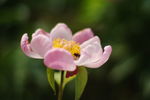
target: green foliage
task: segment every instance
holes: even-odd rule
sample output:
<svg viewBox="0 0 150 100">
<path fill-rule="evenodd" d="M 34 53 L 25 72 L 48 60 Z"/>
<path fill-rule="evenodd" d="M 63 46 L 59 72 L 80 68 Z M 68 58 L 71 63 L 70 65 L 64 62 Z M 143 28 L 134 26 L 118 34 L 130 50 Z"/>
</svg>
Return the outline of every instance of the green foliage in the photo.
<svg viewBox="0 0 150 100">
<path fill-rule="evenodd" d="M 54 75 L 54 70 L 49 68 L 47 68 L 47 73 L 48 81 L 54 92 L 56 94 L 55 82 Z"/>
<path fill-rule="evenodd" d="M 61 72 L 55 72 L 54 74 L 54 78 L 57 84 L 60 85 L 61 77 Z"/>
<path fill-rule="evenodd" d="M 67 82 L 68 83 L 77 77 L 76 76 L 76 75 L 71 76 L 67 78 L 66 77 L 66 73 L 65 71 L 64 78 L 64 82 L 63 86 L 64 88 L 66 84 L 67 86 Z"/>
<path fill-rule="evenodd" d="M 75 84 L 75 100 L 79 100 L 85 88 L 88 78 L 88 74 L 86 68 L 82 67 L 78 67 L 78 73 L 76 77 Z"/>
<path fill-rule="evenodd" d="M 133 73 L 133 72 L 136 68 L 136 66 L 137 66 L 135 62 L 139 61 L 138 60 L 138 57 L 134 56 L 135 57 L 128 58 L 124 60 L 124 61 L 119 63 L 110 73 L 110 75 L 111 79 L 115 82 L 120 82 L 124 79 L 128 77 L 129 75 Z"/>
<path fill-rule="evenodd" d="M 109 4 L 109 2 L 105 0 L 84 0 L 83 4 L 82 2 L 81 11 L 79 15 L 81 16 L 79 16 L 80 20 L 81 20 L 85 23 L 89 24 L 90 23 L 95 23 L 99 20 L 100 20 L 102 16 L 106 10 Z"/>
<path fill-rule="evenodd" d="M 63 80 L 64 78 L 63 83 L 63 87 L 64 89 L 67 84 L 68 83 L 73 80 L 76 76 L 77 75 L 74 75 L 68 78 L 66 78 L 66 70 L 64 73 L 64 77 Z M 61 76 L 61 72 L 59 71 L 60 72 L 55 72 L 54 75 L 55 80 L 58 85 L 60 85 Z"/>
</svg>

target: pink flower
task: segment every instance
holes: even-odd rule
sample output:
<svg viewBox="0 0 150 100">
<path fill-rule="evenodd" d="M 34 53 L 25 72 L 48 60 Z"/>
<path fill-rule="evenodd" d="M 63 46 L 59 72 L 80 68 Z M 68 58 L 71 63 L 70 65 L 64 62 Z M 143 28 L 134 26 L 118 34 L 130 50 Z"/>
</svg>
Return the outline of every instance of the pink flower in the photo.
<svg viewBox="0 0 150 100">
<path fill-rule="evenodd" d="M 29 44 L 28 40 L 28 36 L 26 33 L 22 36 L 21 43 L 21 48 L 24 53 L 28 56 L 34 58 L 40 59 L 44 59 L 44 64 L 49 68 L 60 70 L 70 71 L 74 71 L 76 68 L 76 66 L 84 66 L 90 68 L 97 68 L 103 65 L 109 58 L 111 54 L 112 50 L 111 46 L 108 46 L 110 45 L 104 47 L 104 52 L 102 49 L 99 37 L 94 35 L 90 28 L 87 28 L 78 32 L 74 35 L 72 37 L 72 33 L 70 29 L 65 24 L 61 23 L 59 23 L 51 30 L 50 34 L 41 29 L 36 30 L 35 33 L 32 34 L 32 38 Z"/>
</svg>

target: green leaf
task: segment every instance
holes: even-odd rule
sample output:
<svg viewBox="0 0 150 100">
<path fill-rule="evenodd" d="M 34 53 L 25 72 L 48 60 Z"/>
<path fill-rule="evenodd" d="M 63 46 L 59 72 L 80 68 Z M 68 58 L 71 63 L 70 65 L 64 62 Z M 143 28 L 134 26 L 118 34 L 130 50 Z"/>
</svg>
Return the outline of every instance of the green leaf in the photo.
<svg viewBox="0 0 150 100">
<path fill-rule="evenodd" d="M 64 76 L 63 80 L 64 78 L 63 83 L 63 87 L 64 89 L 67 83 L 68 83 L 76 77 L 76 75 L 74 75 L 68 78 L 66 78 L 66 74 L 67 72 L 65 70 L 64 74 L 63 78 Z M 54 75 L 55 80 L 58 85 L 60 85 L 61 76 L 61 72 L 55 72 Z"/>
<path fill-rule="evenodd" d="M 54 92 L 55 94 L 56 92 L 55 84 L 54 75 L 54 70 L 53 70 L 49 68 L 47 68 L 47 73 L 48 81 Z"/>
<path fill-rule="evenodd" d="M 82 67 L 78 67 L 78 73 L 76 77 L 75 84 L 75 100 L 79 100 L 83 92 L 87 82 L 88 78 L 88 74 L 86 68 Z"/>
<path fill-rule="evenodd" d="M 55 72 L 54 74 L 54 78 L 57 84 L 60 86 L 61 74 L 60 70 L 59 72 Z"/>
<path fill-rule="evenodd" d="M 63 88 L 64 88 L 66 84 L 73 80 L 76 76 L 76 75 L 71 76 L 68 78 L 66 78 L 66 73 L 67 73 L 66 71 L 64 75 L 64 79 Z"/>
</svg>

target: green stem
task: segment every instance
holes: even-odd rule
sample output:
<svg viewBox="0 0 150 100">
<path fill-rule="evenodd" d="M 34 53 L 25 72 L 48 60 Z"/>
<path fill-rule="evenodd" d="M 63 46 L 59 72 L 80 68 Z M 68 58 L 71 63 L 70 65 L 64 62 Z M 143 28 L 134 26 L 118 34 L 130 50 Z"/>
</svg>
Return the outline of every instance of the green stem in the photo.
<svg viewBox="0 0 150 100">
<path fill-rule="evenodd" d="M 64 75 L 64 71 L 61 71 L 61 76 L 59 89 L 58 94 L 58 100 L 62 100 L 63 94 L 63 87 Z"/>
</svg>

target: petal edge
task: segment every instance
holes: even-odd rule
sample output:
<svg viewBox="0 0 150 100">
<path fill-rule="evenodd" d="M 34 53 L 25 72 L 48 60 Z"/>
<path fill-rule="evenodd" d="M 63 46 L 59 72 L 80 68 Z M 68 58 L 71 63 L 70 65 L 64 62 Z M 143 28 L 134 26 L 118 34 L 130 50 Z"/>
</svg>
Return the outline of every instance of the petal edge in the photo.
<svg viewBox="0 0 150 100">
<path fill-rule="evenodd" d="M 74 34 L 76 35 L 73 36 L 73 40 L 77 42 L 78 43 L 82 44 L 84 42 L 88 40 L 94 36 L 94 34 L 90 28 L 85 28 L 87 29 L 84 29 Z"/>
<path fill-rule="evenodd" d="M 52 47 L 52 40 L 48 37 L 44 35 L 40 34 L 38 35 L 33 37 L 30 44 L 31 44 L 31 47 L 33 51 L 37 52 L 40 56 L 44 57 L 44 56 L 48 50 L 49 51 Z"/>
<path fill-rule="evenodd" d="M 51 30 L 50 35 L 51 36 L 52 40 L 56 38 L 60 38 L 68 40 L 72 40 L 72 33 L 68 26 L 65 24 L 63 23 L 59 23 Z"/>
<path fill-rule="evenodd" d="M 105 63 L 107 62 L 110 56 L 112 51 L 112 47 L 109 45 L 104 47 L 104 51 L 101 57 L 98 61 L 88 64 L 84 65 L 87 67 L 92 68 L 96 68 L 100 67 Z"/>
<path fill-rule="evenodd" d="M 28 41 L 28 36 L 26 32 L 25 34 L 22 35 L 24 36 L 22 36 L 20 45 L 22 50 L 25 54 L 26 55 L 32 58 L 42 59 L 42 57 L 35 52 L 33 52 Z"/>
<path fill-rule="evenodd" d="M 75 65 L 73 57 L 69 52 L 64 49 L 58 48 L 54 48 L 48 52 L 47 53 L 44 58 L 44 64 L 49 68 L 60 70 L 69 71 L 74 71 L 76 69 L 76 65 Z"/>
<path fill-rule="evenodd" d="M 48 37 L 50 37 L 50 34 L 46 32 L 42 29 L 38 28 L 40 29 L 38 29 L 32 34 L 32 38 L 39 35 L 44 35 Z"/>
</svg>

